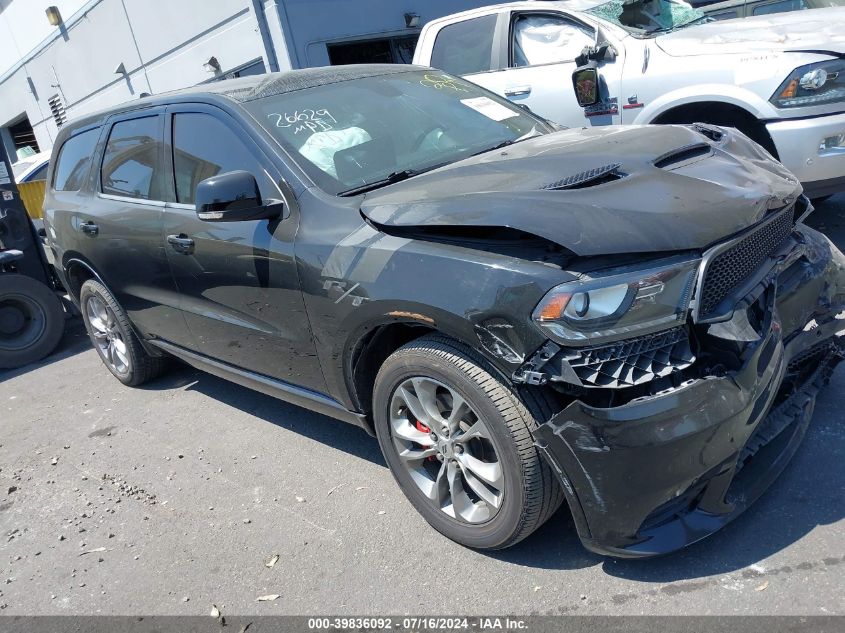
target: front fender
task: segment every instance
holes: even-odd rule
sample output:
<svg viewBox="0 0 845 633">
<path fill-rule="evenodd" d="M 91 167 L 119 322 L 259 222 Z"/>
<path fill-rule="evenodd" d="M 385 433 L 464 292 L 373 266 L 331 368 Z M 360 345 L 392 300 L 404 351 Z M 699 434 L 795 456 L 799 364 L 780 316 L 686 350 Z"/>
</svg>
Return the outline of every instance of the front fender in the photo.
<svg viewBox="0 0 845 633">
<path fill-rule="evenodd" d="M 736 106 L 745 110 L 760 120 L 766 120 L 778 117 L 777 111 L 769 102 L 750 90 L 740 87 L 723 84 L 704 84 L 680 88 L 661 95 L 648 103 L 639 112 L 631 124 L 648 124 L 667 112 L 679 106 L 697 103 L 710 102 L 724 103 Z"/>
<path fill-rule="evenodd" d="M 331 395 L 348 406 L 355 401 L 349 392 L 351 359 L 365 337 L 381 326 L 399 323 L 418 326 L 447 335 L 474 349 L 505 376 L 511 375 L 545 339 L 531 320 L 531 312 L 550 287 L 572 278 L 559 268 L 460 246 L 389 236 L 369 227 L 362 228 L 355 244 L 337 248 L 326 258 L 304 248 L 300 251 L 301 260 L 323 260 L 320 270 L 308 267 L 302 275 L 303 289 L 327 385 Z"/>
</svg>

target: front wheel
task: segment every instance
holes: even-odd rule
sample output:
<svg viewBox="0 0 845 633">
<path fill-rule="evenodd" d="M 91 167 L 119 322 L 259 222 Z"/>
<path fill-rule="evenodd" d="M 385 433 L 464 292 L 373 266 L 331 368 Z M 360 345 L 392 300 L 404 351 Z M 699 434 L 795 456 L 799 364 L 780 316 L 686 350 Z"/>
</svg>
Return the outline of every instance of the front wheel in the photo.
<svg viewBox="0 0 845 633">
<path fill-rule="evenodd" d="M 539 422 L 515 393 L 469 356 L 469 351 L 453 341 L 438 337 L 425 337 L 405 345 L 387 359 L 378 373 L 374 393 L 374 420 L 379 443 L 389 467 L 407 498 L 433 527 L 455 542 L 477 549 L 501 549 L 514 544 L 531 534 L 560 506 L 563 494 L 554 476 L 534 446 L 531 432 Z"/>
</svg>

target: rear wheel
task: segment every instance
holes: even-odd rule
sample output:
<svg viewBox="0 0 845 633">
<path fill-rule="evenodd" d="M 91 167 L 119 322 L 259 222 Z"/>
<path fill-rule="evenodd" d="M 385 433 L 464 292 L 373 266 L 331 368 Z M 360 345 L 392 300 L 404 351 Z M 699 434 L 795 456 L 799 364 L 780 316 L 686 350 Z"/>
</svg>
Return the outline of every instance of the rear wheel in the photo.
<svg viewBox="0 0 845 633">
<path fill-rule="evenodd" d="M 7 369 L 19 367 L 43 358 L 53 351 L 61 338 L 64 330 L 65 314 L 59 299 L 51 289 L 42 283 L 24 275 L 13 273 L 0 274 L 0 368 Z"/>
<path fill-rule="evenodd" d="M 540 422 L 514 392 L 485 369 L 481 362 L 473 359 L 469 351 L 453 341 L 437 337 L 424 337 L 399 349 L 385 361 L 378 374 L 374 392 L 374 418 L 378 440 L 390 469 L 408 499 L 433 527 L 456 542 L 478 549 L 499 549 L 515 544 L 536 530 L 561 504 L 563 494 L 554 476 L 534 447 L 531 432 Z"/>
<path fill-rule="evenodd" d="M 125 313 L 108 289 L 96 280 L 88 280 L 83 285 L 80 292 L 80 302 L 83 318 L 91 341 L 105 365 L 114 376 L 124 384 L 131 386 L 137 386 L 159 375 L 165 367 L 166 358 L 153 356 L 146 352 L 135 334 Z"/>
</svg>

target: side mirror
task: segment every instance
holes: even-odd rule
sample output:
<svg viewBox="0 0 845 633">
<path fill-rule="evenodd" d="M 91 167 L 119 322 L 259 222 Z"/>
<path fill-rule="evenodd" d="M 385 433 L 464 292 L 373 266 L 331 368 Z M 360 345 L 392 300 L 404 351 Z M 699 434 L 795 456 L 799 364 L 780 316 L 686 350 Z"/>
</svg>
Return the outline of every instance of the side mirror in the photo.
<svg viewBox="0 0 845 633">
<path fill-rule="evenodd" d="M 200 182 L 197 186 L 195 197 L 196 213 L 200 220 L 212 222 L 247 221 L 278 217 L 282 204 L 275 200 L 264 203 L 255 177 L 248 172 L 240 170 L 216 175 Z"/>
<path fill-rule="evenodd" d="M 594 105 L 599 102 L 599 79 L 598 70 L 593 62 L 589 65 L 577 68 L 572 75 L 573 86 L 578 104 L 582 107 L 586 107 Z"/>
</svg>

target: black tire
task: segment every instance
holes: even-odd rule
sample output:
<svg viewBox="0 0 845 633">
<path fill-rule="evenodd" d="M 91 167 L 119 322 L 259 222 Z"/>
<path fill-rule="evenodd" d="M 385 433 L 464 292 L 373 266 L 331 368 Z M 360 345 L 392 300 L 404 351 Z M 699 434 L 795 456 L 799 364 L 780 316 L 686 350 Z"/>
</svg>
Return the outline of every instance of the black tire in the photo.
<svg viewBox="0 0 845 633">
<path fill-rule="evenodd" d="M 127 316 L 110 291 L 101 283 L 93 279 L 85 282 L 80 290 L 80 305 L 84 323 L 90 339 L 106 367 L 119 381 L 128 386 L 138 386 L 160 375 L 167 366 L 167 357 L 152 356 L 144 349 L 135 333 Z M 116 365 L 108 356 L 102 345 L 102 339 L 94 333 L 98 331 L 92 323 L 88 308 L 92 301 L 99 301 L 106 306 L 113 316 L 111 330 L 112 340 L 119 340 L 125 347 L 124 357 L 127 363 Z"/>
<path fill-rule="evenodd" d="M 515 392 L 486 369 L 483 360 L 474 358 L 472 350 L 448 338 L 432 335 L 408 343 L 390 356 L 381 367 L 376 378 L 373 400 L 373 411 L 376 433 L 384 456 L 403 493 L 431 526 L 455 542 L 476 549 L 504 549 L 524 539 L 544 523 L 562 504 L 563 492 L 556 478 L 533 444 L 532 431 L 550 414 L 551 408 L 540 393 L 525 394 L 521 399 Z M 393 395 L 404 381 L 421 376 L 442 383 L 461 396 L 486 424 L 502 471 L 504 484 L 501 505 L 491 519 L 481 523 L 469 523 L 447 514 L 423 493 L 403 464 L 394 441 L 390 418 Z"/>
<path fill-rule="evenodd" d="M 65 314 L 60 300 L 52 290 L 42 283 L 24 275 L 13 273 L 2 273 L 0 277 L 0 368 L 7 369 L 16 368 L 42 359 L 53 351 L 63 335 L 65 322 Z"/>
</svg>

